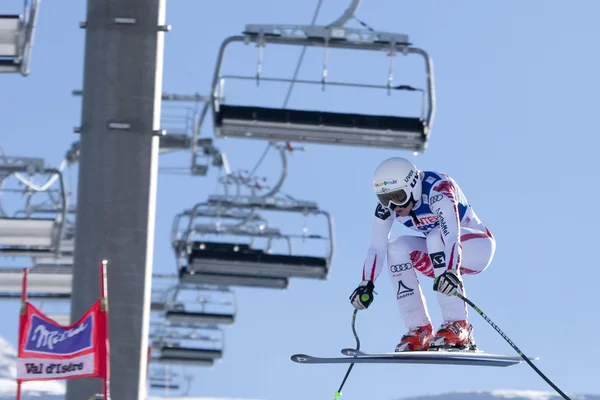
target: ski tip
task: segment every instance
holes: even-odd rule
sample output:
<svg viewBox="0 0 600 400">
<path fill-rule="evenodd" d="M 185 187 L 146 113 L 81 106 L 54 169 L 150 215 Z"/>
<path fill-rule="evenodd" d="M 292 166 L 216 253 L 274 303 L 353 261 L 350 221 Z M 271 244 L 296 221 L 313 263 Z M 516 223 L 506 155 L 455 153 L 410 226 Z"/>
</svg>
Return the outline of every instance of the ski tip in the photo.
<svg viewBox="0 0 600 400">
<path fill-rule="evenodd" d="M 339 400 L 342 396 L 341 392 L 337 391 L 334 394 L 334 400 Z"/>
</svg>

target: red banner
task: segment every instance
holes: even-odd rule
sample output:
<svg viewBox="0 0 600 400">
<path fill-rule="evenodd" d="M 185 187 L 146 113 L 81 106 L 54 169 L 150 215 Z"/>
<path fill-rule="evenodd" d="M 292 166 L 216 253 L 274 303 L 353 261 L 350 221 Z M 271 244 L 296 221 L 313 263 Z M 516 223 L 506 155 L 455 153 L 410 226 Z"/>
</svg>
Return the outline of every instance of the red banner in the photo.
<svg viewBox="0 0 600 400">
<path fill-rule="evenodd" d="M 50 319 L 30 303 L 25 303 L 25 311 L 24 322 L 21 328 L 17 364 L 17 379 L 22 381 L 31 380 L 44 380 L 67 379 L 79 377 L 106 377 L 104 365 L 106 334 L 104 316 L 100 309 L 99 299 L 78 322 L 69 326 L 63 326 Z"/>
<path fill-rule="evenodd" d="M 105 273 L 106 261 L 101 264 L 101 296 L 76 323 L 64 326 L 53 320 L 27 301 L 27 270 L 24 270 L 21 313 L 19 324 L 19 337 L 17 362 L 17 399 L 20 399 L 21 389 L 21 382 L 35 380 L 62 380 L 66 379 L 98 377 L 104 380 L 105 399 L 109 399 L 108 393 L 109 365 L 108 316 L 105 282 Z"/>
</svg>

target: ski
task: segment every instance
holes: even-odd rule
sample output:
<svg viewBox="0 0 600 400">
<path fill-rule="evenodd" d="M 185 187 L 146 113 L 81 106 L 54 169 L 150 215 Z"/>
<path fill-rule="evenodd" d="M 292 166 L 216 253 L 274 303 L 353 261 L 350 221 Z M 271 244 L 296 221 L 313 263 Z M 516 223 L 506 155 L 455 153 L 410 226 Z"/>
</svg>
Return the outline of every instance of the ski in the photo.
<svg viewBox="0 0 600 400">
<path fill-rule="evenodd" d="M 366 352 L 358 350 L 351 348 L 345 348 L 341 350 L 342 355 L 353 356 L 392 356 L 400 354 L 399 352 Z M 444 349 L 434 350 L 433 349 L 426 351 L 429 353 L 435 352 L 444 354 L 451 353 L 458 353 L 481 354 L 488 354 L 483 351 L 479 349 L 474 350 L 464 349 Z M 418 353 L 425 353 L 424 352 L 415 352 Z M 415 353 L 414 351 L 410 353 Z"/>
<path fill-rule="evenodd" d="M 380 357 L 397 358 L 401 359 L 406 358 L 411 359 L 406 355 L 412 355 L 424 360 L 435 360 L 436 362 L 441 359 L 446 360 L 451 360 L 455 363 L 467 365 L 471 364 L 497 366 L 506 366 L 518 364 L 525 360 L 518 356 L 510 356 L 502 354 L 497 354 L 487 353 L 479 349 L 474 350 L 464 349 L 443 349 L 426 351 L 408 352 L 365 352 L 350 348 L 343 348 L 340 353 L 350 357 Z M 535 357 L 528 360 L 536 360 L 539 358 Z"/>
<path fill-rule="evenodd" d="M 420 351 L 393 353 L 366 353 L 352 349 L 342 349 L 343 357 L 319 357 L 303 354 L 296 354 L 290 357 L 292 361 L 303 364 L 322 364 L 345 363 L 397 363 L 420 364 L 444 364 L 505 367 L 521 363 L 523 361 L 520 357 L 516 357 L 480 352 L 438 351 Z"/>
</svg>

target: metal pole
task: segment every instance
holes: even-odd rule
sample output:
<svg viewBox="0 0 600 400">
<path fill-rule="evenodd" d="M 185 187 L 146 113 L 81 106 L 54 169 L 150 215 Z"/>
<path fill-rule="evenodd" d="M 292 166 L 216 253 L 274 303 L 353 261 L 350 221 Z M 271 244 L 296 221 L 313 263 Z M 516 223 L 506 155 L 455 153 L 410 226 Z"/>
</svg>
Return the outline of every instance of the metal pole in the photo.
<svg viewBox="0 0 600 400">
<path fill-rule="evenodd" d="M 159 129 L 162 81 L 165 0 L 88 0 L 86 29 L 79 170 L 71 315 L 72 321 L 77 321 L 100 296 L 98 262 L 108 260 L 107 286 L 110 305 L 109 322 L 111 349 L 111 369 L 110 389 L 111 399 L 145 400 L 148 335 L 155 220 L 156 187 L 159 139 L 155 134 Z M 102 391 L 102 381 L 98 379 L 74 379 L 68 381 L 66 400 L 82 400 Z"/>
</svg>

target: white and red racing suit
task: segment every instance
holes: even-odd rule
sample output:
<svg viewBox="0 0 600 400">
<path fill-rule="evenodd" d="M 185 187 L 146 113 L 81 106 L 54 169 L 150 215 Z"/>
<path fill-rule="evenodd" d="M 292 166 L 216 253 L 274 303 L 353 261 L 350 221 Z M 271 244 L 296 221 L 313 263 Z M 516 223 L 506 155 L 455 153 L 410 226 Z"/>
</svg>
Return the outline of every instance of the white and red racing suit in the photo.
<svg viewBox="0 0 600 400">
<path fill-rule="evenodd" d="M 488 267 L 495 253 L 495 240 L 490 231 L 478 218 L 461 189 L 452 178 L 442 173 L 425 171 L 422 180 L 422 195 L 415 205 L 410 215 L 403 217 L 377 203 L 375 211 L 370 244 L 363 267 L 362 279 L 375 281 L 381 272 L 386 255 L 389 275 L 396 293 L 398 307 L 407 327 L 411 328 L 431 323 L 425 300 L 415 269 L 430 278 L 439 276 L 447 269 L 459 270 L 460 274 L 478 274 Z M 441 310 L 443 319 L 451 321 L 467 319 L 466 305 L 460 298 L 437 293 L 437 297 Z M 410 229 L 423 233 L 425 236 L 405 235 L 389 240 L 392 224 L 395 219 Z M 464 286 L 458 289 L 465 295 Z"/>
</svg>

